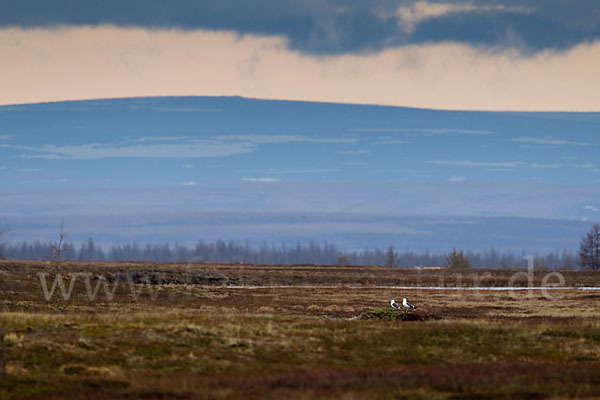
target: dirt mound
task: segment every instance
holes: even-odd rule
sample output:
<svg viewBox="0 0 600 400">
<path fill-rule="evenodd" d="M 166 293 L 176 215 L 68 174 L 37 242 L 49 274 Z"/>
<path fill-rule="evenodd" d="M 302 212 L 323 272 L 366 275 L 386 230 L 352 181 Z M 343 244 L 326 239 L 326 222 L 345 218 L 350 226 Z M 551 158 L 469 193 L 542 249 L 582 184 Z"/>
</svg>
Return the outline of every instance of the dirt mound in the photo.
<svg viewBox="0 0 600 400">
<path fill-rule="evenodd" d="M 367 311 L 360 315 L 360 319 L 367 320 L 379 320 L 402 321 L 423 321 L 431 319 L 440 319 L 435 316 L 426 314 L 421 312 L 405 312 L 393 310 L 383 309 L 375 309 L 377 310 Z"/>
</svg>

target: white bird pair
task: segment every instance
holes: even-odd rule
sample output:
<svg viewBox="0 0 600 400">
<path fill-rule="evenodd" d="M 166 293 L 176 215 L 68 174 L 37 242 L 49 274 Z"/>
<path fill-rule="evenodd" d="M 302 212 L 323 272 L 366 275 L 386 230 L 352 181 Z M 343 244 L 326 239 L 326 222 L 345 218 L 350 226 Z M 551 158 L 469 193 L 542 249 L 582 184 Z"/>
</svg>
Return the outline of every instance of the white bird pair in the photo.
<svg viewBox="0 0 600 400">
<path fill-rule="evenodd" d="M 406 298 L 403 298 L 402 305 L 404 307 L 408 309 L 414 309 L 417 307 L 408 302 Z M 391 307 L 398 309 L 402 308 L 401 307 L 400 305 L 395 302 L 395 300 L 391 300 Z"/>
</svg>

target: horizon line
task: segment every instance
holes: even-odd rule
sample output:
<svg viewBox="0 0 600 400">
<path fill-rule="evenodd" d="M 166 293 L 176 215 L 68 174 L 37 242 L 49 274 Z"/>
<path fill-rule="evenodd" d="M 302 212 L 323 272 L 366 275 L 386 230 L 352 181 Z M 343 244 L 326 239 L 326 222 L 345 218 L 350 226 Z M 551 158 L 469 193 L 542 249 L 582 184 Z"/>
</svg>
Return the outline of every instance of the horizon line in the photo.
<svg viewBox="0 0 600 400">
<path fill-rule="evenodd" d="M 456 112 L 507 113 L 543 113 L 586 114 L 595 114 L 600 113 L 600 108 L 597 110 L 575 110 L 553 109 L 549 110 L 531 109 L 485 109 L 451 108 L 418 107 L 407 105 L 398 105 L 382 103 L 374 103 L 322 101 L 287 98 L 252 97 L 239 95 L 204 95 L 200 94 L 196 95 L 175 95 L 158 95 L 136 96 L 82 98 L 16 103 L 0 103 L 0 108 L 5 107 L 33 106 L 66 103 L 103 101 L 122 100 L 149 99 L 191 98 L 208 98 L 219 99 L 223 98 L 232 99 L 240 99 L 258 101 L 265 101 L 318 104 L 358 106 L 379 107 L 384 107 L 398 109 L 407 109 L 427 111 Z"/>
</svg>

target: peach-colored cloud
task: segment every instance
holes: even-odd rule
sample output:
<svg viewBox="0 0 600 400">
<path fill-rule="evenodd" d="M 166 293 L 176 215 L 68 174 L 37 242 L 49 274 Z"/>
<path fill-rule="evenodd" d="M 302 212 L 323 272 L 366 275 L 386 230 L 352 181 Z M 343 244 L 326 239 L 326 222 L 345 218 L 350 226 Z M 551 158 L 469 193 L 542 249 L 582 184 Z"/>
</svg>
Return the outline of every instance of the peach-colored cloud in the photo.
<svg viewBox="0 0 600 400">
<path fill-rule="evenodd" d="M 543 52 L 531 57 L 524 57 L 512 52 L 498 53 L 481 51 L 464 45 L 448 43 L 403 47 L 370 54 L 331 56 L 313 56 L 290 50 L 282 37 L 240 36 L 230 32 L 162 30 L 101 26 L 51 29 L 0 29 L 0 104 L 117 97 L 186 95 L 236 95 L 264 98 L 380 104 L 449 109 L 522 110 L 600 110 L 598 70 L 600 66 L 600 41 L 576 47 L 565 53 Z"/>
<path fill-rule="evenodd" d="M 509 11 L 513 13 L 520 13 L 522 14 L 532 12 L 535 8 L 521 7 L 507 7 L 501 4 L 491 5 L 476 5 L 472 3 L 449 3 L 438 2 L 432 3 L 425 1 L 417 1 L 417 2 L 403 6 L 398 9 L 397 13 L 401 28 L 406 32 L 412 32 L 416 24 L 422 21 L 430 18 L 439 17 L 448 14 L 453 13 L 476 12 Z"/>
</svg>

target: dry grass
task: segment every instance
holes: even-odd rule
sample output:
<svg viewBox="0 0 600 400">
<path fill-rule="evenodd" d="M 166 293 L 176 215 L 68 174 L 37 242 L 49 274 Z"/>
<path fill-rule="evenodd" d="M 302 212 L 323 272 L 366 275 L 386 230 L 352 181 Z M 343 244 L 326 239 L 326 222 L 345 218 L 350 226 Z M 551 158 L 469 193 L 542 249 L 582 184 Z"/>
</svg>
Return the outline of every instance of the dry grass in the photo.
<svg viewBox="0 0 600 400">
<path fill-rule="evenodd" d="M 551 291 L 560 300 L 544 297 L 541 292 L 478 292 L 470 290 L 399 290 L 372 286 L 430 284 L 443 278 L 446 283 L 458 277 L 445 271 L 401 271 L 382 268 L 338 267 L 266 267 L 199 265 L 105 264 L 70 264 L 68 271 L 84 271 L 109 277 L 126 271 L 136 275 L 137 302 L 127 285 L 119 285 L 112 302 L 100 294 L 96 301 L 89 301 L 82 280 L 74 285 L 74 294 L 65 313 L 56 313 L 45 300 L 36 273 L 45 271 L 44 264 L 1 262 L 0 266 L 2 310 L 0 324 L 6 330 L 7 366 L 8 376 L 0 379 L 0 398 L 28 399 L 81 398 L 185 399 L 190 398 L 236 399 L 241 398 L 337 399 L 398 398 L 583 398 L 600 397 L 600 293 L 577 290 Z M 414 313 L 421 321 L 363 320 L 356 318 L 364 312 L 389 307 L 389 299 L 407 297 L 419 307 Z M 585 272 L 565 274 L 567 286 L 594 285 L 598 277 Z M 222 285 L 248 283 L 255 285 L 326 285 L 331 287 L 305 287 L 233 289 Z M 505 271 L 490 271 L 497 285 L 510 279 Z M 156 279 L 146 286 L 140 283 L 154 274 L 165 274 L 165 279 Z M 155 298 L 148 293 L 149 286 L 157 293 Z"/>
</svg>

